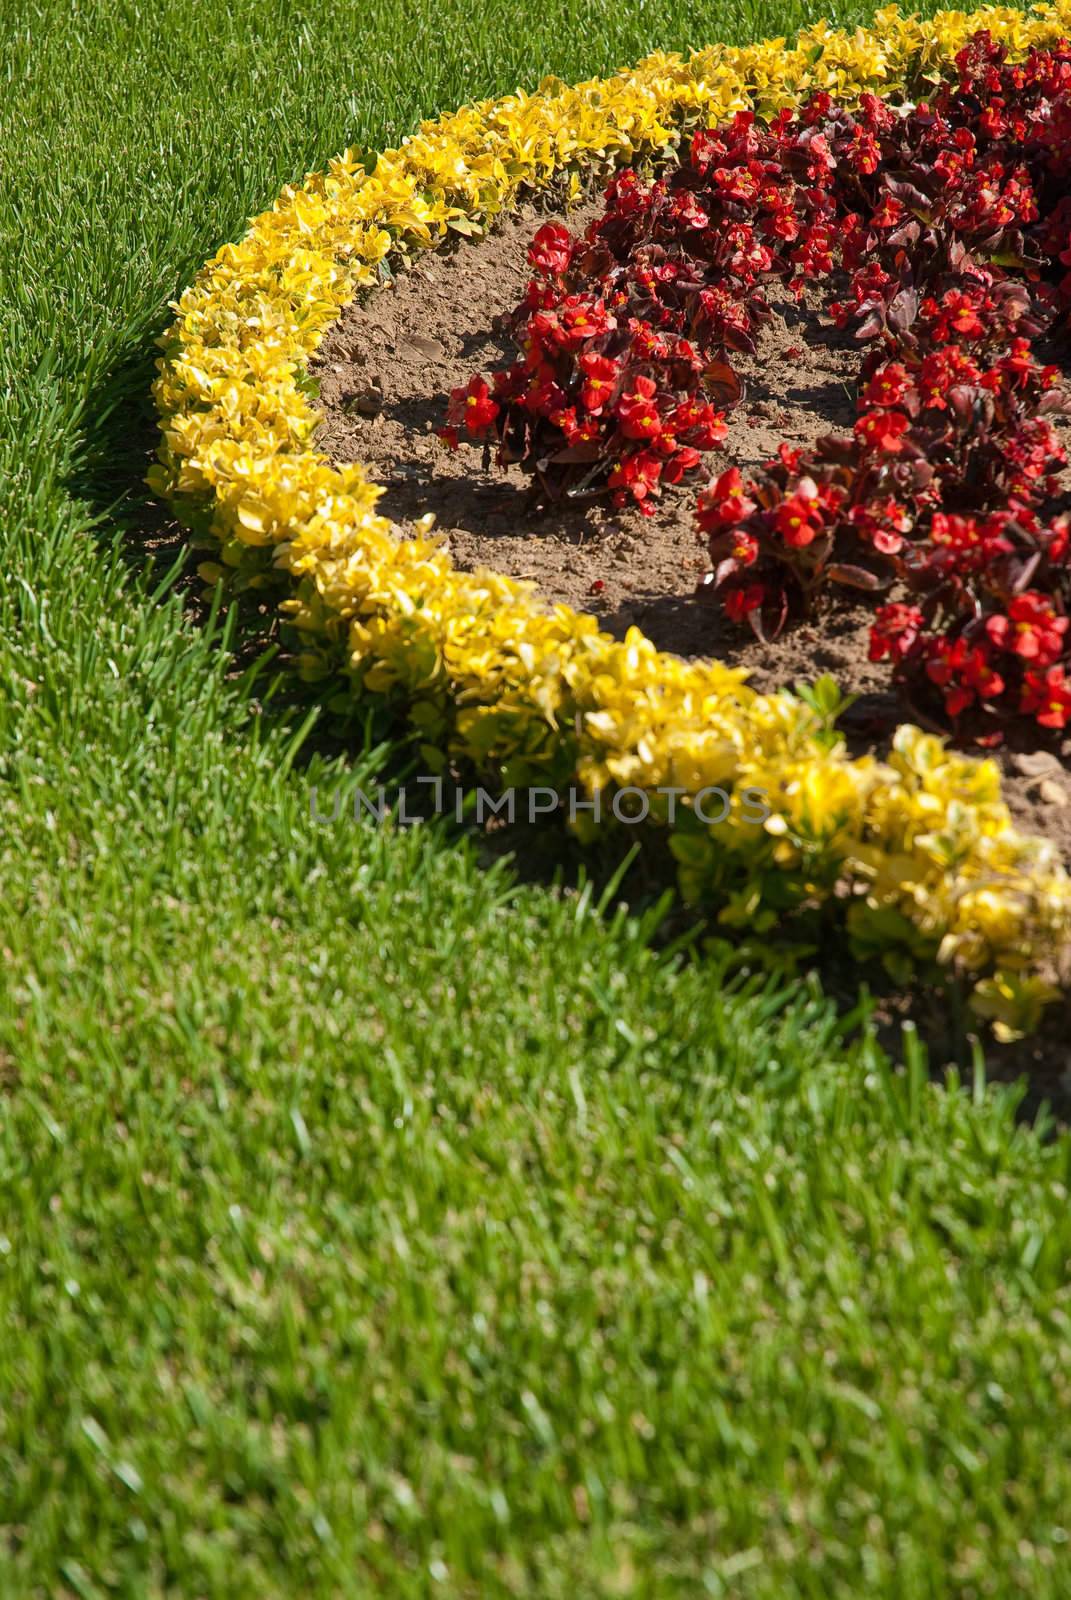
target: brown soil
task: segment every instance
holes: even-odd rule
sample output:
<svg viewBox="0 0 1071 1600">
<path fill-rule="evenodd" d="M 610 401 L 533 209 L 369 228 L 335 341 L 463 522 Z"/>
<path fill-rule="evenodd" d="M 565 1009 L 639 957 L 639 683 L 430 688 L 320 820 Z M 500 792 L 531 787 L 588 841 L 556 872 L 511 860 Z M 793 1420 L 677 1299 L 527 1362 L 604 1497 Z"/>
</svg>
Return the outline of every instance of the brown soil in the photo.
<svg viewBox="0 0 1071 1600">
<path fill-rule="evenodd" d="M 708 565 L 691 520 L 700 474 L 664 493 L 653 518 L 604 506 L 535 510 L 528 479 L 518 468 L 485 470 L 484 447 L 465 442 L 453 453 L 437 438 L 451 389 L 514 358 L 508 338 L 497 331 L 499 318 L 519 301 L 529 274 L 525 246 L 548 212 L 527 206 L 505 219 L 488 238 L 432 255 L 346 311 L 328 333 L 314 364 L 324 416 L 316 441 L 335 461 L 360 461 L 386 490 L 379 508 L 405 531 L 431 510 L 459 567 L 487 566 L 537 583 L 547 597 L 591 612 L 617 637 L 634 623 L 660 647 L 685 655 L 710 655 L 747 667 L 754 686 L 768 691 L 829 672 L 858 699 L 842 725 L 858 749 L 879 747 L 906 709 L 890 691 L 889 669 L 866 659 L 871 611 L 866 604 L 843 604 L 816 623 L 792 628 L 772 645 L 764 647 L 725 620 L 718 607 L 696 596 L 696 583 Z M 820 315 L 817 299 L 801 306 L 773 292 L 775 319 L 761 331 L 758 354 L 735 362 L 746 384 L 742 403 L 729 415 L 729 439 L 709 457 L 711 471 L 735 461 L 745 471 L 772 456 L 782 439 L 802 445 L 852 426 L 860 348 Z M 1053 838 L 1071 863 L 1071 739 L 1042 759 L 1001 751 L 1008 801 L 1021 827 Z M 578 231 L 600 210 L 597 200 L 556 218 Z"/>
</svg>

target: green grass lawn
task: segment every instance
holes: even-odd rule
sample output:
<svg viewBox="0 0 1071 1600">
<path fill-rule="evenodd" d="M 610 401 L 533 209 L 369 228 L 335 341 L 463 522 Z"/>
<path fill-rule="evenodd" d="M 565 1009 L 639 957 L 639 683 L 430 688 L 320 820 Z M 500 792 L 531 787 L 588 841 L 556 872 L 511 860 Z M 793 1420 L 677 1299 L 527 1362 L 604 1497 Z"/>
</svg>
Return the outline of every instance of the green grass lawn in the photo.
<svg viewBox="0 0 1071 1600">
<path fill-rule="evenodd" d="M 152 518 L 140 487 L 151 423 L 146 395 L 167 302 L 281 185 L 351 141 L 377 146 L 471 95 L 612 68 L 652 47 L 791 31 L 806 17 L 800 5 L 457 0 L 431 5 L 15 0 L 5 13 L 0 205 L 0 607 L 0 952 L 0 1597 L 78 1597 L 663 1596 L 1063 1597 L 1071 1591 L 1070 1142 L 1016 1124 L 1014 1095 L 930 1084 L 918 1049 L 895 1068 L 808 983 L 740 978 L 713 957 L 683 960 L 651 946 L 654 921 L 483 866 L 472 842 L 434 830 L 311 825 L 308 790 L 325 772 L 296 760 L 300 728 L 263 714 L 229 665 L 228 640 L 189 615 L 173 585 L 130 555 Z"/>
</svg>

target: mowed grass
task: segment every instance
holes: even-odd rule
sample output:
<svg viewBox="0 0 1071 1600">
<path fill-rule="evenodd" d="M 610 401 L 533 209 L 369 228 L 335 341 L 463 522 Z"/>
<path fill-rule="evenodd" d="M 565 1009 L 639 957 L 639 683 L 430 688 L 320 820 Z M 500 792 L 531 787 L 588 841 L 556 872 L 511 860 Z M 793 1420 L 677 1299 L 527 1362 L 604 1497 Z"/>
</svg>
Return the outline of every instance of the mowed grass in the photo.
<svg viewBox="0 0 1071 1600">
<path fill-rule="evenodd" d="M 264 715 L 229 664 L 234 635 L 191 619 L 165 575 L 130 560 L 150 517 L 142 493 L 153 347 L 169 299 L 278 187 L 352 140 L 376 147 L 471 95 L 614 67 L 652 47 L 793 30 L 800 6 L 497 4 L 110 3 L 9 5 L 0 104 L 0 532 L 5 546 L 0 601 L 0 953 L 0 1596 L 54 1597 L 675 1596 L 1066 1596 L 1071 1590 L 1071 1328 L 1067 1138 L 1017 1125 L 1009 1094 L 931 1084 L 916 1048 L 892 1065 L 806 982 L 742 977 L 718 958 L 673 957 L 609 897 L 524 884 L 447 831 L 311 824 L 309 787 L 338 775 L 298 761 L 300 726 Z M 366 748 L 351 775 L 372 774 L 392 753 Z"/>
</svg>

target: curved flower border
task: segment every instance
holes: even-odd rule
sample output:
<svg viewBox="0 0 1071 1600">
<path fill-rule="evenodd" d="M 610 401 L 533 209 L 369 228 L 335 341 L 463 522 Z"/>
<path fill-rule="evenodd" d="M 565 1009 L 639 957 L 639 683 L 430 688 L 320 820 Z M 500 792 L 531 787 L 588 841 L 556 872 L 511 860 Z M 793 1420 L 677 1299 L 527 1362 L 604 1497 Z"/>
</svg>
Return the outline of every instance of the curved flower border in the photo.
<svg viewBox="0 0 1071 1600">
<path fill-rule="evenodd" d="M 380 491 L 358 466 L 335 467 L 311 442 L 319 418 L 307 394 L 303 369 L 345 303 L 417 251 L 482 228 L 526 191 L 557 183 L 576 193 L 581 178 L 667 150 L 691 127 L 752 106 L 762 115 L 821 89 L 848 100 L 865 90 L 886 94 L 937 78 L 969 35 L 985 27 L 1019 55 L 1071 31 L 1071 0 L 1028 13 L 995 7 L 918 22 L 889 7 L 852 34 L 815 25 L 788 48 L 783 40 L 646 58 L 632 71 L 570 87 L 548 79 L 537 90 L 463 107 L 367 162 L 351 150 L 282 195 L 239 244 L 223 246 L 177 303 L 154 390 L 164 440 L 149 482 L 221 556 L 200 568 L 208 582 L 226 574 L 231 588 L 290 586 L 282 608 L 307 643 L 299 661 L 306 676 L 330 680 L 331 695 L 383 692 L 404 706 L 431 766 L 464 759 L 503 783 L 580 784 L 588 793 L 634 785 L 647 795 L 653 820 L 666 824 L 686 894 L 715 901 L 722 922 L 762 932 L 798 906 L 820 901 L 840 908 L 856 955 L 880 954 L 898 975 L 935 960 L 970 977 L 976 1007 L 1012 1026 L 1031 1024 L 1047 994 L 1037 968 L 1071 940 L 1071 885 L 1051 846 L 1013 831 L 993 763 L 962 758 L 910 725 L 899 728 L 889 760 L 852 759 L 793 694 L 758 695 L 736 669 L 663 655 L 635 628 L 622 643 L 599 631 L 595 618 L 544 603 L 531 586 L 488 571 L 461 573 L 432 536 L 401 540 L 375 508 Z M 763 827 L 744 817 L 737 802 L 722 824 L 700 824 L 690 800 L 708 787 L 764 789 L 773 812 Z"/>
</svg>

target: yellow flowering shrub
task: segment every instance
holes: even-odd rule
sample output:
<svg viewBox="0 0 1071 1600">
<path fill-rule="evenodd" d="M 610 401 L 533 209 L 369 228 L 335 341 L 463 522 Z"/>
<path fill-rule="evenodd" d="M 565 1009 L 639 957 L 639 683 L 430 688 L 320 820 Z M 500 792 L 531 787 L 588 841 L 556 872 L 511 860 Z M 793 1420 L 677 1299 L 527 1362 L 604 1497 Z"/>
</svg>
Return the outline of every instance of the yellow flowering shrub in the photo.
<svg viewBox="0 0 1071 1600">
<path fill-rule="evenodd" d="M 840 98 L 891 92 L 940 73 L 969 35 L 984 26 L 1019 53 L 1071 30 L 1071 0 L 1027 12 L 995 7 L 918 22 L 890 7 L 850 34 L 818 23 L 796 39 L 648 57 L 633 70 L 570 87 L 555 80 L 424 123 L 415 135 L 366 164 L 351 150 L 279 197 L 239 244 L 223 246 L 177 303 L 155 387 L 163 444 L 150 480 L 220 552 L 201 569 L 208 582 L 227 571 L 235 587 L 289 582 L 283 610 L 306 640 L 301 670 L 354 693 L 387 693 L 404 706 L 429 762 L 468 761 L 503 783 L 580 784 L 588 793 L 632 785 L 651 795 L 651 815 L 669 828 L 685 894 L 715 904 L 724 923 L 766 929 L 794 907 L 818 902 L 839 911 L 856 952 L 881 955 L 895 973 L 935 961 L 971 977 L 980 1010 L 1009 1025 L 1032 1021 L 1045 994 L 1038 968 L 1071 938 L 1071 885 L 1049 845 L 1013 831 L 992 762 L 966 760 L 912 727 L 900 728 L 888 760 L 854 759 L 824 734 L 815 712 L 791 694 L 759 695 L 730 667 L 660 654 L 636 629 L 617 643 L 588 616 L 542 602 L 531 586 L 491 572 L 461 573 L 432 535 L 402 541 L 375 508 L 380 491 L 357 466 L 334 467 L 313 443 L 318 416 L 302 388 L 303 367 L 343 305 L 379 280 L 380 262 L 435 246 L 454 228 L 481 227 L 531 188 L 596 172 L 667 149 L 690 127 L 752 105 L 763 114 L 822 88 Z M 764 826 L 743 819 L 736 799 L 724 823 L 701 824 L 689 801 L 707 787 L 764 789 L 772 812 Z M 681 792 L 675 807 L 659 789 Z"/>
</svg>

